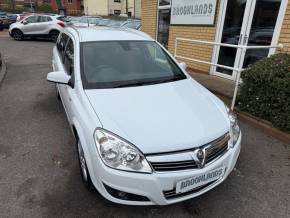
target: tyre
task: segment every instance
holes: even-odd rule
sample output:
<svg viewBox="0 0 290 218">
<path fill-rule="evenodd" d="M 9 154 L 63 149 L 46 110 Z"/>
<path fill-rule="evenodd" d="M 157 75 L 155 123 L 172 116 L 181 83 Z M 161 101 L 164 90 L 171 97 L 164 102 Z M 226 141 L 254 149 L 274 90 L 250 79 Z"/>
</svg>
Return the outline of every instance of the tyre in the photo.
<svg viewBox="0 0 290 218">
<path fill-rule="evenodd" d="M 85 158 L 83 149 L 81 144 L 79 140 L 77 140 L 77 150 L 79 163 L 80 171 L 82 178 L 82 180 L 85 186 L 89 191 L 93 192 L 95 189 L 93 184 L 91 180 L 91 179 L 87 166 Z"/>
<path fill-rule="evenodd" d="M 59 31 L 55 30 L 52 30 L 49 34 L 50 39 L 54 42 L 56 42 L 59 34 Z"/>
<path fill-rule="evenodd" d="M 22 33 L 23 32 L 17 29 L 15 30 L 13 30 L 12 34 L 13 38 L 17 41 L 20 41 L 24 39 L 24 34 Z"/>
</svg>

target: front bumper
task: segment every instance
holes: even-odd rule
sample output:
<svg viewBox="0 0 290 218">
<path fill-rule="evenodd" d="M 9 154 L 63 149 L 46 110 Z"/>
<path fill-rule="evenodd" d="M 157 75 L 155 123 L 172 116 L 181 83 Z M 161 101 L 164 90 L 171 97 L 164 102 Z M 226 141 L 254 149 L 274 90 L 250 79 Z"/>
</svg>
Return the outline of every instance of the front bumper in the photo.
<svg viewBox="0 0 290 218">
<path fill-rule="evenodd" d="M 166 205 L 176 203 L 196 197 L 208 191 L 217 186 L 225 180 L 234 168 L 240 152 L 241 146 L 241 134 L 234 148 L 230 148 L 225 154 L 213 162 L 201 169 L 188 170 L 172 172 L 159 172 L 161 173 L 154 172 L 151 174 L 146 174 L 127 172 L 112 169 L 104 165 L 96 155 L 96 161 L 100 163 L 97 165 L 92 163 L 93 172 L 90 172 L 93 184 L 103 197 L 115 203 L 131 205 Z M 189 192 L 179 197 L 169 199 L 165 197 L 163 192 L 174 189 L 177 182 L 186 179 L 205 173 L 209 172 L 220 167 L 224 167 L 226 168 L 224 176 L 211 184 L 199 189 L 195 192 Z M 150 200 L 147 201 L 135 201 L 121 200 L 112 196 L 105 187 L 104 184 L 114 189 L 133 194 L 146 197 Z"/>
</svg>

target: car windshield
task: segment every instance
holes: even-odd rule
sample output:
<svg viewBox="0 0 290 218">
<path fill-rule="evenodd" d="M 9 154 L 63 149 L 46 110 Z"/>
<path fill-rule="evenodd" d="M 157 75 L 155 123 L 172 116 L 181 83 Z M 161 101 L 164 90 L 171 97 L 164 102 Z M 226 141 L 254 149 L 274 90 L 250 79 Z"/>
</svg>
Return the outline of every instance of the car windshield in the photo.
<svg viewBox="0 0 290 218">
<path fill-rule="evenodd" d="M 156 42 L 148 41 L 101 41 L 99 42 L 85 42 L 81 44 L 82 52 L 81 62 L 82 64 L 82 75 L 83 87 L 86 89 L 95 89 L 114 88 L 138 86 L 162 83 L 180 80 L 187 78 L 184 74 L 171 58 Z"/>
</svg>

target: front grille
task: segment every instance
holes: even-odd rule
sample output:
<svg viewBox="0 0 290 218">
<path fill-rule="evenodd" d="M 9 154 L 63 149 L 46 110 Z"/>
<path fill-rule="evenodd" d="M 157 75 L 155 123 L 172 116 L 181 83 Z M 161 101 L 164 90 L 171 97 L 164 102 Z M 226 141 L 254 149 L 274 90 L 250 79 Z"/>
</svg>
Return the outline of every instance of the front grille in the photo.
<svg viewBox="0 0 290 218">
<path fill-rule="evenodd" d="M 201 149 L 199 148 L 205 149 L 205 155 L 206 161 L 205 159 L 205 164 L 207 164 L 213 161 L 224 154 L 227 150 L 228 148 L 229 134 L 227 133 L 212 142 L 195 149 Z M 197 169 L 198 167 L 194 160 L 188 160 L 184 161 L 166 162 L 158 162 L 150 161 L 151 164 L 154 170 L 157 172 L 175 171 L 191 169 Z M 190 150 L 181 151 L 182 153 L 186 153 L 194 151 L 194 149 L 188 149 Z"/>
<path fill-rule="evenodd" d="M 220 138 L 209 144 L 211 145 L 207 146 L 206 147 L 205 151 L 206 157 L 206 163 L 209 163 L 217 158 L 221 156 L 227 151 L 228 147 L 228 142 L 230 138 L 229 134 L 228 133 L 226 134 Z"/>
<path fill-rule="evenodd" d="M 187 192 L 181 193 L 176 193 L 176 188 L 172 189 L 173 190 L 163 191 L 164 197 L 168 200 L 181 197 L 196 193 L 200 191 L 209 186 L 217 181 L 217 180 L 210 182 L 206 184 L 195 188 Z"/>
<path fill-rule="evenodd" d="M 190 161 L 171 162 L 156 162 L 152 163 L 151 161 L 151 164 L 155 171 L 170 171 L 181 170 L 192 169 L 197 168 L 197 165 L 194 160 L 190 160 Z"/>
</svg>

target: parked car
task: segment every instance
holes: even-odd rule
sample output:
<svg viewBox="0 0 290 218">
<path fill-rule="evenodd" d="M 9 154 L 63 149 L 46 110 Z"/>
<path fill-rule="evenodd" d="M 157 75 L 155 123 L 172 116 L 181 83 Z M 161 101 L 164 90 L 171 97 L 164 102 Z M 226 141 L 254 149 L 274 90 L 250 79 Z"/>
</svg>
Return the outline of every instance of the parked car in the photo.
<svg viewBox="0 0 290 218">
<path fill-rule="evenodd" d="M 0 15 L 0 19 L 2 22 L 3 28 L 4 28 L 8 29 L 11 23 L 11 22 L 8 17 L 7 15 Z"/>
<path fill-rule="evenodd" d="M 112 27 L 121 27 L 123 25 L 124 21 L 118 20 L 111 20 L 110 23 L 109 23 L 105 26 Z"/>
<path fill-rule="evenodd" d="M 5 28 L 2 20 L 0 18 L 0 31 L 1 31 Z"/>
<path fill-rule="evenodd" d="M 141 21 L 137 21 L 131 20 L 133 21 L 128 21 L 122 24 L 121 27 L 128 28 L 136 29 L 137 30 L 141 30 L 142 24 L 141 26 Z"/>
<path fill-rule="evenodd" d="M 48 37 L 53 40 L 51 41 L 56 41 L 60 31 L 65 27 L 65 23 L 63 21 L 59 20 L 58 19 L 59 16 L 42 15 L 38 14 L 33 14 L 24 18 L 20 21 L 11 25 L 9 29 L 9 33 L 11 37 L 18 41 L 24 39 L 24 37 Z"/>
<path fill-rule="evenodd" d="M 73 25 L 77 27 L 83 27 L 94 26 L 98 25 L 102 18 L 103 17 L 96 16 L 98 17 L 88 16 L 84 16 L 82 17 L 78 20 L 75 22 L 73 22 Z"/>
<path fill-rule="evenodd" d="M 68 17 L 68 22 L 71 24 L 76 23 L 83 17 L 75 16 L 68 16 L 67 19 Z"/>
<path fill-rule="evenodd" d="M 70 126 L 75 137 L 82 178 L 86 186 L 90 189 L 95 187 L 105 198 L 116 203 L 138 205 L 166 205 L 186 200 L 200 195 L 212 189 L 224 181 L 233 169 L 237 160 L 241 146 L 241 133 L 235 116 L 229 110 L 222 101 L 190 77 L 185 71 L 186 65 L 178 62 L 161 45 L 146 34 L 139 31 L 110 28 L 83 28 L 67 27 L 60 35 L 53 51 L 53 71 L 47 75 L 47 80 L 57 84 L 57 92 L 64 106 Z"/>
<path fill-rule="evenodd" d="M 8 14 L 7 16 L 10 21 L 11 24 L 14 23 L 19 19 L 20 19 L 20 15 L 18 14 Z"/>
<path fill-rule="evenodd" d="M 68 23 L 70 22 L 70 19 L 66 16 L 60 15 L 62 16 L 57 16 L 57 18 L 56 19 L 63 22 Z"/>
<path fill-rule="evenodd" d="M 111 22 L 111 20 L 109 19 L 101 19 L 99 23 L 98 22 L 98 26 L 108 26 Z"/>
</svg>

